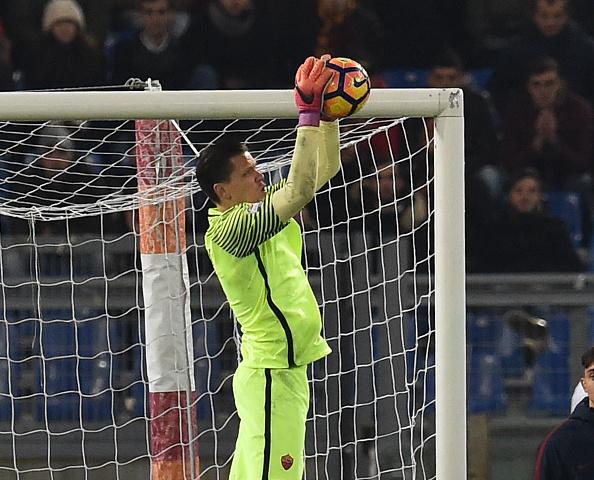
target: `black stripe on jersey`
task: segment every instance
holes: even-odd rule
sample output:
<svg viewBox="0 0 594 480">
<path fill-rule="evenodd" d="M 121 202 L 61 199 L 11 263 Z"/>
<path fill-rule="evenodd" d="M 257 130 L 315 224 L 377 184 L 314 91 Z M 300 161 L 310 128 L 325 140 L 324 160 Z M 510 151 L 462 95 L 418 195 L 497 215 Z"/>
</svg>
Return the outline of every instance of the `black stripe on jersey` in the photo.
<svg viewBox="0 0 594 480">
<path fill-rule="evenodd" d="M 266 368 L 265 371 L 265 399 L 264 408 L 265 414 L 264 437 L 264 454 L 263 463 L 262 480 L 269 480 L 270 459 L 271 453 L 271 416 L 272 378 L 270 369 Z"/>
<path fill-rule="evenodd" d="M 212 223 L 207 233 L 215 244 L 227 252 L 239 258 L 249 255 L 262 243 L 278 233 L 289 223 L 282 222 L 274 210 L 272 202 L 272 194 L 282 186 L 284 181 L 269 188 L 266 196 L 262 203 L 256 208 L 249 204 L 242 204 L 235 206 L 232 210 L 224 214 Z"/>
<path fill-rule="evenodd" d="M 269 306 L 279 321 L 285 333 L 287 344 L 287 358 L 289 367 L 295 367 L 294 354 L 294 348 L 292 334 L 286 318 L 278 307 L 273 301 L 266 271 L 258 248 L 254 252 L 258 265 L 259 270 L 263 278 L 265 286 L 267 301 Z"/>
</svg>

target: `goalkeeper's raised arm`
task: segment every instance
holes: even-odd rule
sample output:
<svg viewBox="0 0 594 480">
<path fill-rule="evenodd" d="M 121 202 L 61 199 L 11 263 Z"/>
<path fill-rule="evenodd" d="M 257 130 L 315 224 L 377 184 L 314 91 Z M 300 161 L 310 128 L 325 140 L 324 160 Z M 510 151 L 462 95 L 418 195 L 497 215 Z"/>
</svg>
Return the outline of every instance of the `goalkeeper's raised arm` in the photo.
<svg viewBox="0 0 594 480">
<path fill-rule="evenodd" d="M 299 122 L 297 136 L 293 158 L 286 184 L 273 194 L 272 201 L 276 214 L 284 221 L 291 218 L 313 199 L 315 192 L 339 171 L 339 134 L 337 121 L 323 121 L 328 119 L 321 119 L 321 109 L 324 91 L 334 73 L 325 66 L 330 57 L 325 55 L 318 59 L 310 56 L 298 69 L 295 79 L 295 100 L 299 113 Z"/>
</svg>

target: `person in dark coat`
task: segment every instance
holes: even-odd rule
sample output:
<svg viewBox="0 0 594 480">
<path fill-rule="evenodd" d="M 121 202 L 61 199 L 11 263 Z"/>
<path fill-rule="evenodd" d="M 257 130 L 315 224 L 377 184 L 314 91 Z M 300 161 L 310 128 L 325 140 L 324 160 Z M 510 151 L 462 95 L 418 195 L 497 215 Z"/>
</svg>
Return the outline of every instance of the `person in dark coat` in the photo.
<svg viewBox="0 0 594 480">
<path fill-rule="evenodd" d="M 568 272 L 584 271 L 584 268 L 573 245 L 564 221 L 544 211 L 543 185 L 539 174 L 533 169 L 526 169 L 518 174 L 512 181 L 508 196 L 508 203 L 505 207 L 485 229 L 481 243 L 483 254 L 481 264 L 481 271 L 495 273 Z"/>
<path fill-rule="evenodd" d="M 47 126 L 37 132 L 39 143 L 37 150 L 29 162 L 13 161 L 8 164 L 4 180 L 9 189 L 5 194 L 5 207 L 10 208 L 34 208 L 43 212 L 47 217 L 51 217 L 50 213 L 61 209 L 65 212 L 69 209 L 79 209 L 84 205 L 91 205 L 106 195 L 107 191 L 102 177 L 92 170 L 89 159 L 78 150 L 68 129 L 58 126 Z M 98 234 L 101 230 L 101 218 L 97 215 L 72 215 L 68 220 L 69 229 L 63 220 L 41 221 L 36 222 L 35 229 L 37 235 L 63 235 L 69 232 L 73 235 Z M 31 226 L 27 220 L 14 218 L 11 230 L 15 234 L 30 234 Z"/>
<path fill-rule="evenodd" d="M 550 57 L 542 57 L 531 63 L 525 83 L 525 91 L 508 104 L 503 118 L 504 136 L 503 142 L 504 164 L 508 172 L 512 173 L 526 167 L 536 168 L 548 183 L 557 188 L 566 188 L 568 184 L 575 184 L 580 177 L 592 175 L 592 146 L 593 116 L 592 107 L 587 100 L 573 92 L 567 85 L 560 73 L 558 63 Z"/>
<path fill-rule="evenodd" d="M 187 54 L 187 46 L 183 45 L 183 36 L 178 35 L 173 26 L 172 20 L 175 14 L 175 10 L 170 0 L 143 0 L 138 3 L 138 12 L 141 19 L 141 28 L 137 31 L 124 35 L 115 43 L 109 56 L 109 74 L 111 82 L 119 85 L 124 84 L 129 78 L 134 78 L 159 80 L 163 88 L 167 90 L 183 89 L 187 87 L 191 74 L 192 67 Z M 197 44 L 190 47 L 201 51 L 202 46 Z"/>
<path fill-rule="evenodd" d="M 42 38 L 24 46 L 25 52 L 22 68 L 24 89 L 45 89 L 91 87 L 105 85 L 104 60 L 102 52 L 86 34 L 86 22 L 84 14 L 79 4 L 74 0 L 52 0 L 46 5 L 43 16 L 42 25 L 44 34 Z"/>
<path fill-rule="evenodd" d="M 568 0 L 533 0 L 531 18 L 527 29 L 514 41 L 500 53 L 500 58 L 495 63 L 495 71 L 489 83 L 489 89 L 498 108 L 503 107 L 512 95 L 518 91 L 527 66 L 536 58 L 546 56 L 554 58 L 559 64 L 561 70 L 571 89 L 594 103 L 594 91 L 591 87 L 594 77 L 594 40 L 571 16 Z"/>
<path fill-rule="evenodd" d="M 549 188 L 574 191 L 579 195 L 583 229 L 582 247 L 587 251 L 591 242 L 593 204 L 592 191 L 593 184 L 592 177 L 593 166 L 592 147 L 592 136 L 594 128 L 594 120 L 592 107 L 588 101 L 573 92 L 562 78 L 557 61 L 547 56 L 535 60 L 530 66 L 525 85 L 525 92 L 514 99 L 509 105 L 504 115 L 503 162 L 506 171 L 511 174 L 527 167 L 532 167 L 538 170 Z"/>
<path fill-rule="evenodd" d="M 539 447 L 535 464 L 534 480 L 591 480 L 594 476 L 594 347 L 590 347 L 582 356 L 581 362 L 584 369 L 581 382 L 588 396 L 579 403 L 568 419 L 547 435 Z"/>
</svg>

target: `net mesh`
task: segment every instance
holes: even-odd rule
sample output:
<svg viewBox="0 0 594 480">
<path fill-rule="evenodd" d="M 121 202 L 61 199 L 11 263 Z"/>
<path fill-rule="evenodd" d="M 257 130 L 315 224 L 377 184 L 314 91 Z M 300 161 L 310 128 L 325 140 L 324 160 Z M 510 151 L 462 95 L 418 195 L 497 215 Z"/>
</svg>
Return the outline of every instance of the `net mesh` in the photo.
<svg viewBox="0 0 594 480">
<path fill-rule="evenodd" d="M 227 478 L 238 424 L 230 383 L 238 361 L 239 332 L 204 249 L 208 202 L 192 176 L 197 153 L 216 139 L 231 134 L 246 142 L 270 184 L 288 173 L 296 133 L 294 120 L 261 120 L 207 120 L 174 122 L 181 134 L 183 160 L 179 169 L 168 173 L 157 154 L 151 167 L 159 180 L 153 190 L 137 191 L 134 121 L 8 122 L 0 123 L 0 256 L 2 316 L 0 326 L 0 478 L 23 478 L 34 471 L 58 479 L 62 471 L 81 479 L 97 473 L 106 478 L 149 478 L 150 448 L 144 322 L 137 209 L 139 205 L 184 196 L 190 288 L 197 398 L 191 405 L 198 410 L 198 432 L 194 432 L 199 446 L 202 478 Z M 354 119 L 341 122 L 341 171 L 300 215 L 305 241 L 304 263 L 324 317 L 324 334 L 334 353 L 309 367 L 313 398 L 307 424 L 306 479 L 367 479 L 434 478 L 434 386 L 432 285 L 432 121 L 428 119 Z"/>
</svg>

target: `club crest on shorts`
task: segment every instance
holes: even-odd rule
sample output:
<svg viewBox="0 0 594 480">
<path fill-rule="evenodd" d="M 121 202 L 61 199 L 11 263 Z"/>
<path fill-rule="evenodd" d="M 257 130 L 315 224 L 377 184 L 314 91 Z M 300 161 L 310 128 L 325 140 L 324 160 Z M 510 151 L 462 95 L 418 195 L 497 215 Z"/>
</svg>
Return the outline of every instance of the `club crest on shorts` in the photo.
<svg viewBox="0 0 594 480">
<path fill-rule="evenodd" d="M 288 470 L 292 467 L 294 460 L 289 454 L 287 454 L 281 457 L 281 464 L 284 470 Z"/>
</svg>

